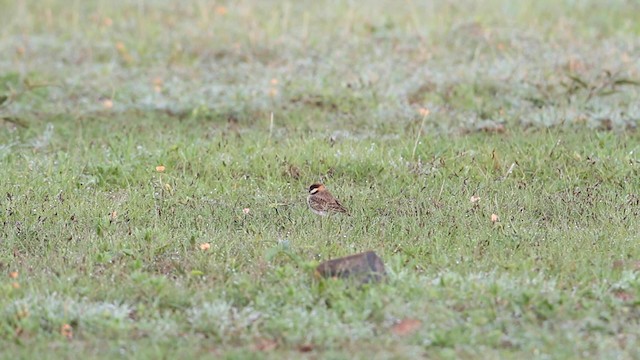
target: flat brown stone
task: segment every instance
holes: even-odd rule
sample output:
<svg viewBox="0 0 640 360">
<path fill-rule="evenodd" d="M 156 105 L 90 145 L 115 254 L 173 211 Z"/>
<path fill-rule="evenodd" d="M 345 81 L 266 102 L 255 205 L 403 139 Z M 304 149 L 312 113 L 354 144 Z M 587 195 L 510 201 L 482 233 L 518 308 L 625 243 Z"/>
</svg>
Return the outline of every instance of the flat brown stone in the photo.
<svg viewBox="0 0 640 360">
<path fill-rule="evenodd" d="M 386 271 L 382 260 L 373 250 L 365 252 L 326 261 L 318 265 L 316 269 L 316 274 L 326 278 L 334 278 L 353 279 L 361 283 L 380 282 L 386 275 Z"/>
</svg>

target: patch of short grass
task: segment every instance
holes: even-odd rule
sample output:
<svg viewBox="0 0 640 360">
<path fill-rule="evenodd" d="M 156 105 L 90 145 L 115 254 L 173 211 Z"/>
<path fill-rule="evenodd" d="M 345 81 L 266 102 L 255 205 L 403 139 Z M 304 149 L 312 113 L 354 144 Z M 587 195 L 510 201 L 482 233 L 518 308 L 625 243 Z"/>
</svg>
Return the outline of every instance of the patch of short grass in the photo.
<svg viewBox="0 0 640 360">
<path fill-rule="evenodd" d="M 259 339 L 272 339 L 283 352 L 309 343 L 320 353 L 374 345 L 396 354 L 471 356 L 473 349 L 484 348 L 495 354 L 631 355 L 636 335 L 635 299 L 637 292 L 638 176 L 637 135 L 602 132 L 512 132 L 502 135 L 472 135 L 461 137 L 423 136 L 412 160 L 413 134 L 395 137 L 341 138 L 335 141 L 319 132 L 288 130 L 286 135 L 258 130 L 229 135 L 209 124 L 149 116 L 96 119 L 89 125 L 62 120 L 49 124 L 52 134 L 45 148 L 34 150 L 28 129 L 9 135 L 7 140 L 24 142 L 4 156 L 5 180 L 2 185 L 2 267 L 20 274 L 17 279 L 3 279 L 3 337 L 20 344 L 60 343 L 61 351 L 77 351 L 73 342 L 107 347 L 154 338 L 177 338 L 195 354 L 215 347 L 224 353 L 234 348 L 253 351 Z M 388 262 L 389 283 L 354 290 L 339 282 L 314 280 L 310 271 L 314 262 L 373 248 Z M 318 219 L 307 211 L 304 198 L 306 185 L 321 178 L 349 207 L 353 216 Z M 395 337 L 388 329 L 401 318 L 418 318 L 424 326 L 410 337 Z M 74 326 L 74 340 L 65 346 L 58 329 L 64 323 Z M 117 130 L 135 123 L 137 138 Z M 161 342 L 145 351 L 169 351 Z M 211 243 L 208 251 L 199 250 L 199 243 Z M 491 223 L 490 214 L 498 214 L 499 222 Z M 167 169 L 160 173 L 154 168 L 161 163 Z M 474 195 L 481 197 L 475 205 L 469 199 Z"/>
</svg>

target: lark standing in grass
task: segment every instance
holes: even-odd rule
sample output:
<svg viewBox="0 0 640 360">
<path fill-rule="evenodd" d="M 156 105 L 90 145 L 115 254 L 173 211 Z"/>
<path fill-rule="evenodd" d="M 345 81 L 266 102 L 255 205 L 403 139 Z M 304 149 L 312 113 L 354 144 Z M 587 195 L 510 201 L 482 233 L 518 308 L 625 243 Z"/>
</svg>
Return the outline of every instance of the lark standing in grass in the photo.
<svg viewBox="0 0 640 360">
<path fill-rule="evenodd" d="M 332 212 L 346 213 L 348 215 L 347 209 L 327 190 L 323 184 L 315 183 L 309 187 L 309 193 L 307 200 L 308 205 L 312 212 L 321 216 L 325 216 Z"/>
</svg>

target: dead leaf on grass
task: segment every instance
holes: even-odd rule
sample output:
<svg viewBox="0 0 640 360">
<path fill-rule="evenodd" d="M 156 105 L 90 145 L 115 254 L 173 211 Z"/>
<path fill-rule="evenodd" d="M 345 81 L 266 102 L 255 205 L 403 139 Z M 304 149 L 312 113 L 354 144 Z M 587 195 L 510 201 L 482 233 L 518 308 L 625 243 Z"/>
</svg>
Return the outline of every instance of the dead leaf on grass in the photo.
<svg viewBox="0 0 640 360">
<path fill-rule="evenodd" d="M 254 345 L 255 349 L 258 351 L 271 351 L 277 348 L 278 344 L 275 340 L 271 339 L 261 338 L 262 339 L 258 339 Z"/>
<path fill-rule="evenodd" d="M 628 302 L 634 300 L 634 295 L 626 291 L 620 290 L 614 292 L 614 296 L 618 299 L 624 302 Z"/>
<path fill-rule="evenodd" d="M 623 269 L 625 264 L 623 260 L 615 260 L 612 265 L 612 268 L 616 270 L 620 270 Z"/>
<path fill-rule="evenodd" d="M 301 175 L 301 171 L 300 170 L 297 166 L 290 164 L 289 165 L 287 169 L 287 175 L 296 180 L 300 179 Z"/>
<path fill-rule="evenodd" d="M 314 345 L 312 344 L 303 344 L 298 346 L 298 351 L 303 353 L 310 352 L 314 350 Z"/>
<path fill-rule="evenodd" d="M 405 336 L 415 332 L 421 327 L 422 323 L 420 320 L 409 318 L 405 318 L 395 324 L 391 328 L 391 332 L 398 336 Z"/>
<path fill-rule="evenodd" d="M 506 132 L 506 128 L 504 124 L 489 120 L 487 120 L 480 122 L 476 127 L 476 131 L 479 132 L 491 133 L 502 134 Z"/>
<path fill-rule="evenodd" d="M 493 168 L 495 171 L 500 172 L 502 168 L 502 163 L 501 165 L 500 157 L 496 151 L 495 148 L 492 152 Z"/>
<path fill-rule="evenodd" d="M 111 212 L 109 216 L 109 222 L 112 223 L 116 221 L 118 215 L 117 210 L 116 212 L 115 210 Z"/>
<path fill-rule="evenodd" d="M 69 340 L 71 340 L 73 337 L 73 329 L 71 325 L 67 324 L 63 324 L 61 327 L 60 331 L 61 335 L 65 337 Z"/>
</svg>

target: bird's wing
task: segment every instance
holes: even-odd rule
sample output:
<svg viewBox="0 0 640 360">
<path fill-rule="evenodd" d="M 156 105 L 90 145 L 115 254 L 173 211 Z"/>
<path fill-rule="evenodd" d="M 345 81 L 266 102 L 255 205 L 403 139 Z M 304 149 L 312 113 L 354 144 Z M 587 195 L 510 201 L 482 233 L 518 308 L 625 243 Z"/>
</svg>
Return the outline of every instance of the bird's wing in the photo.
<svg viewBox="0 0 640 360">
<path fill-rule="evenodd" d="M 330 210 L 337 212 L 346 213 L 348 213 L 348 211 L 337 199 L 333 199 L 333 201 L 328 204 L 327 204 Z"/>
<path fill-rule="evenodd" d="M 328 207 L 328 203 L 326 199 L 322 197 L 318 196 L 312 196 L 308 198 L 309 205 L 314 209 L 321 211 L 327 211 Z"/>
</svg>

